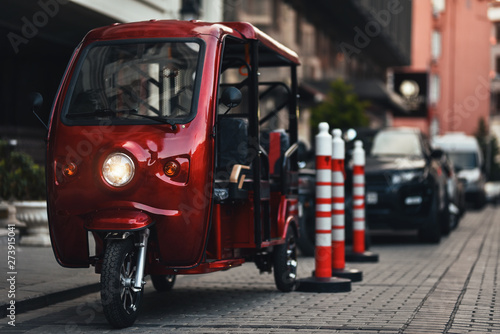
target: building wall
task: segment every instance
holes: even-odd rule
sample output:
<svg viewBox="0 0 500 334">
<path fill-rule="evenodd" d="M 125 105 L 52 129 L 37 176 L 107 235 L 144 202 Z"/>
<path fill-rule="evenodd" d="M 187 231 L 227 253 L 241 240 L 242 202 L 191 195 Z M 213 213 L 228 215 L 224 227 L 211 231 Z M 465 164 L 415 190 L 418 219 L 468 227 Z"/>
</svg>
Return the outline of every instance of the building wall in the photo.
<svg viewBox="0 0 500 334">
<path fill-rule="evenodd" d="M 482 118 L 488 123 L 489 113 L 489 56 L 490 44 L 489 40 L 491 24 L 487 17 L 488 2 L 484 1 L 448 1 L 445 14 L 446 30 L 443 36 L 443 59 L 439 69 L 441 78 L 443 95 L 438 104 L 437 115 L 440 122 L 440 129 L 442 133 L 452 131 L 462 131 L 471 135 L 477 130 L 478 122 Z"/>
<path fill-rule="evenodd" d="M 489 18 L 492 23 L 490 39 L 491 47 L 490 67 L 491 93 L 490 114 L 495 116 L 497 119 L 500 112 L 500 2 L 497 2 L 489 6 L 488 15 Z"/>
<path fill-rule="evenodd" d="M 427 71 L 429 78 L 429 90 L 427 98 L 428 116 L 424 119 L 394 119 L 394 125 L 403 125 L 418 126 L 432 135 L 441 134 L 452 131 L 460 131 L 471 135 L 477 130 L 478 122 L 482 118 L 488 123 L 490 98 L 489 89 L 490 51 L 490 36 L 491 24 L 487 16 L 488 2 L 483 0 L 469 0 L 465 1 L 449 0 L 436 1 L 432 0 L 413 1 L 414 22 L 412 52 L 412 65 L 406 68 L 407 71 Z M 440 33 L 440 40 L 433 40 L 433 33 Z M 435 6 L 437 3 L 444 6 Z"/>
<path fill-rule="evenodd" d="M 431 62 L 431 42 L 429 38 L 432 33 L 432 6 L 430 1 L 414 1 L 412 15 L 413 23 L 411 53 L 411 66 L 409 66 L 409 70 L 414 71 L 424 71 L 428 70 Z"/>
</svg>

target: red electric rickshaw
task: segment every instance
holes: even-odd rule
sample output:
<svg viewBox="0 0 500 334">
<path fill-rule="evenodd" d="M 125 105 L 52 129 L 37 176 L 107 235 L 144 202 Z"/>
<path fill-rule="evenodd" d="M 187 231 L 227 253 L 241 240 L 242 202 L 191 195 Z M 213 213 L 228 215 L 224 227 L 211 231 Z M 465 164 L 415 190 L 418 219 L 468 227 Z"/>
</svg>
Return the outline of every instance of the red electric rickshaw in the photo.
<svg viewBox="0 0 500 334">
<path fill-rule="evenodd" d="M 101 276 L 101 295 L 105 316 L 112 326 L 120 328 L 132 325 L 137 317 L 147 274 L 157 290 L 171 290 L 177 275 L 207 273 L 230 269 L 252 260 L 261 272 L 273 272 L 277 288 L 282 291 L 292 291 L 296 283 L 297 259 L 296 247 L 297 233 L 297 67 L 299 63 L 297 55 L 248 23 L 214 23 L 152 20 L 147 22 L 111 25 L 91 31 L 76 49 L 62 81 L 53 106 L 48 137 L 48 209 L 53 250 L 60 266 L 77 268 L 93 266 Z"/>
</svg>

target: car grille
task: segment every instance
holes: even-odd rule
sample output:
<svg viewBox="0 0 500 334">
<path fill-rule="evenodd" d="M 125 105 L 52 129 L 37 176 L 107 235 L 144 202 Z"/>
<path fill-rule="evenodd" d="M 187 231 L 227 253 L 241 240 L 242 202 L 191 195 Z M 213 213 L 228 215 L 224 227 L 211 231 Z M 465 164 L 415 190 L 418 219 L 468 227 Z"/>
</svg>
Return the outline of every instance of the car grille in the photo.
<svg viewBox="0 0 500 334">
<path fill-rule="evenodd" d="M 365 182 L 367 185 L 374 186 L 387 186 L 391 183 L 389 183 L 390 178 L 389 178 L 384 174 L 366 174 L 365 177 Z"/>
</svg>

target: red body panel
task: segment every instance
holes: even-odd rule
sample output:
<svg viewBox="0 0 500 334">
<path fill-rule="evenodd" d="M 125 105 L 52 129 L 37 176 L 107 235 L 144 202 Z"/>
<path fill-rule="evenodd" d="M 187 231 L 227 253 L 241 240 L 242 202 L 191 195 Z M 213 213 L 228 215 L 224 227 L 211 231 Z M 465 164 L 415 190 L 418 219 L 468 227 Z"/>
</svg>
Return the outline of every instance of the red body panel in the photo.
<svg viewBox="0 0 500 334">
<path fill-rule="evenodd" d="M 297 55 L 280 44 L 271 42 L 269 37 L 245 23 L 223 25 L 194 22 L 151 21 L 99 28 L 89 33 L 73 56 L 54 103 L 48 136 L 47 171 L 49 225 L 54 252 L 61 265 L 71 267 L 86 267 L 95 262 L 89 255 L 87 235 L 89 230 L 102 239 L 106 231 L 136 230 L 153 225 L 154 231 L 150 239 L 148 269 L 163 271 L 176 269 L 188 273 L 200 273 L 226 269 L 244 262 L 237 247 L 248 248 L 255 247 L 253 232 L 253 201 L 242 203 L 240 207 L 215 206 L 215 213 L 212 212 L 212 202 L 215 147 L 213 132 L 217 107 L 217 94 L 219 67 L 222 47 L 221 40 L 226 34 L 241 38 L 259 38 L 266 47 L 280 53 L 288 62 L 298 63 Z M 204 43 L 204 52 L 201 88 L 197 102 L 196 116 L 189 122 L 174 127 L 168 124 L 128 125 L 64 125 L 60 115 L 72 75 L 82 50 L 91 43 L 98 41 L 128 39 L 183 38 L 201 38 Z M 136 167 L 135 175 L 129 183 L 119 188 L 109 186 L 103 179 L 101 168 L 106 157 L 112 152 L 122 152 L 131 157 Z M 277 223 L 272 228 L 273 242 L 263 242 L 263 246 L 282 243 L 288 225 L 293 218 L 287 208 L 287 201 L 284 196 L 274 196 L 271 200 L 271 216 Z M 178 161 L 180 172 L 172 177 L 165 176 L 163 165 L 170 160 Z M 76 165 L 76 174 L 69 176 L 63 174 L 63 167 L 70 163 Z M 207 245 L 210 256 L 223 261 L 213 263 L 202 263 Z M 102 240 L 97 240 L 97 257 L 103 248 Z M 213 218 L 213 230 L 209 236 L 210 223 Z"/>
<path fill-rule="evenodd" d="M 118 211 L 114 210 L 109 210 L 107 211 L 99 211 L 89 219 L 86 220 L 85 227 L 87 230 L 94 231 L 134 231 L 142 229 L 149 226 L 152 222 L 152 220 L 150 216 L 141 211 L 123 210 Z"/>
<path fill-rule="evenodd" d="M 193 266 L 201 260 L 206 241 L 210 211 L 210 199 L 214 151 L 214 141 L 211 135 L 214 115 L 209 112 L 214 103 L 215 88 L 219 62 L 218 55 L 219 41 L 211 36 L 206 36 L 206 44 L 202 89 L 199 96 L 196 117 L 189 123 L 177 126 L 174 130 L 167 124 L 83 126 L 67 126 L 60 122 L 60 113 L 73 69 L 70 65 L 55 103 L 49 132 L 48 149 L 48 160 L 51 167 L 48 174 L 48 196 L 50 229 L 55 253 L 61 265 L 77 267 L 90 265 L 88 251 L 86 226 L 97 229 L 97 223 L 90 221 L 95 214 L 108 209 L 137 209 L 147 214 L 154 223 L 161 240 L 158 244 L 161 264 L 177 266 Z M 130 183 L 119 189 L 108 186 L 102 179 L 100 169 L 107 154 L 117 151 L 127 153 L 135 160 L 137 168 L 134 178 Z M 163 174 L 163 164 L 170 159 L 178 160 L 182 167 L 181 173 L 172 179 Z M 104 29 L 102 34 L 90 32 L 84 44 L 108 38 L 119 38 L 113 27 Z M 176 37 L 155 27 L 150 34 L 141 30 L 141 38 L 161 37 Z M 61 169 L 68 163 L 75 163 L 78 171 L 72 176 L 64 176 Z M 119 33 L 121 38 L 132 38 L 126 28 Z M 177 35 L 189 35 L 178 28 Z"/>
</svg>

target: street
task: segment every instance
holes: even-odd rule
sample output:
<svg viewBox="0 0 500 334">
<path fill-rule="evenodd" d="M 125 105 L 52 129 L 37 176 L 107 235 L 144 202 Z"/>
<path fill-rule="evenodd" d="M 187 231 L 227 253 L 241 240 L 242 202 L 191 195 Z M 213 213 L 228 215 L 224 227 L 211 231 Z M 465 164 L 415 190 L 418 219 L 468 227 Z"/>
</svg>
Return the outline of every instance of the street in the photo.
<svg viewBox="0 0 500 334">
<path fill-rule="evenodd" d="M 363 270 L 363 281 L 352 284 L 352 291 L 347 293 L 310 293 L 302 292 L 282 293 L 276 290 L 272 275 L 264 274 L 260 275 L 254 264 L 250 263 L 228 271 L 205 275 L 179 276 L 173 291 L 157 293 L 148 280 L 142 312 L 134 325 L 120 333 L 376 333 L 500 333 L 500 309 L 497 296 L 500 255 L 500 209 L 488 205 L 483 211 L 467 211 L 458 228 L 436 245 L 419 243 L 415 234 L 407 232 L 402 233 L 376 234 L 371 251 L 380 255 L 379 263 L 348 263 L 348 267 Z M 79 298 L 17 315 L 15 327 L 8 325 L 8 319 L 3 317 L 0 326 L 1 333 L 105 333 L 113 331 L 102 314 L 99 293 L 92 293 Z M 314 264 L 314 258 L 299 257 L 299 278 L 310 277 Z"/>
</svg>

